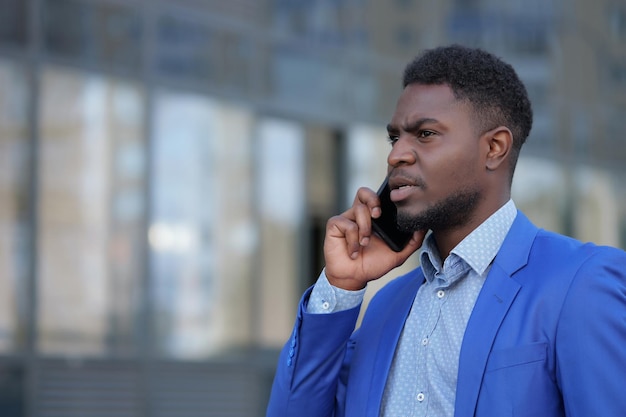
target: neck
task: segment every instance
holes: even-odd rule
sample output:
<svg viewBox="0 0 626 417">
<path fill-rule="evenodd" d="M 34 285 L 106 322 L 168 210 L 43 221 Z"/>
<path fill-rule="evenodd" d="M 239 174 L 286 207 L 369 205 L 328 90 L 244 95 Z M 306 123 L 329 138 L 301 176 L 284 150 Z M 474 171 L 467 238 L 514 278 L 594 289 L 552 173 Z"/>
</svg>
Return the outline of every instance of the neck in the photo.
<svg viewBox="0 0 626 417">
<path fill-rule="evenodd" d="M 493 204 L 483 208 L 482 210 L 477 210 L 469 216 L 467 221 L 463 224 L 459 226 L 446 229 L 433 230 L 432 233 L 442 260 L 445 260 L 453 249 L 466 237 L 492 215 L 502 207 L 510 200 L 510 195 L 505 199 L 499 200 L 497 204 Z"/>
</svg>

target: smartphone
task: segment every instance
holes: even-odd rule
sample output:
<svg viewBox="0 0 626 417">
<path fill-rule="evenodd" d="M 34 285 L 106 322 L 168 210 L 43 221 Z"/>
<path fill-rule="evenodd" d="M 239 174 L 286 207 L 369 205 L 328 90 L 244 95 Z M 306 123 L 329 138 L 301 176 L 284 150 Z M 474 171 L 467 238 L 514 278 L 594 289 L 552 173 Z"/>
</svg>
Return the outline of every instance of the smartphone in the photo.
<svg viewBox="0 0 626 417">
<path fill-rule="evenodd" d="M 381 203 L 381 216 L 377 218 L 372 218 L 373 230 L 393 251 L 400 252 L 407 245 L 413 234 L 399 230 L 397 224 L 397 210 L 396 205 L 390 200 L 390 189 L 386 178 L 377 192 Z"/>
</svg>

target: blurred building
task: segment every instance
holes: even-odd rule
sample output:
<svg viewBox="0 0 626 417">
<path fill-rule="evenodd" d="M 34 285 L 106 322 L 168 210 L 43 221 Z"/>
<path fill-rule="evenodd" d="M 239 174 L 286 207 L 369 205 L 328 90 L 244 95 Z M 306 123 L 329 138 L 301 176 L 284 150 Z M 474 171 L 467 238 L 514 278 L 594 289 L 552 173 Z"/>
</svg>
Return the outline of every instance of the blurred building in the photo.
<svg viewBox="0 0 626 417">
<path fill-rule="evenodd" d="M 422 49 L 452 42 L 484 47 L 511 62 L 527 85 L 535 108 L 535 125 L 520 161 L 514 186 L 514 201 L 539 225 L 583 239 L 626 248 L 626 4 L 620 0 L 445 0 L 331 0 L 0 0 L 0 416 L 33 416 L 263 416 L 278 348 L 288 336 L 300 293 L 316 279 L 322 265 L 320 253 L 326 219 L 350 205 L 354 191 L 363 184 L 375 189 L 386 171 L 386 125 L 401 89 L 400 78 L 404 65 Z"/>
</svg>

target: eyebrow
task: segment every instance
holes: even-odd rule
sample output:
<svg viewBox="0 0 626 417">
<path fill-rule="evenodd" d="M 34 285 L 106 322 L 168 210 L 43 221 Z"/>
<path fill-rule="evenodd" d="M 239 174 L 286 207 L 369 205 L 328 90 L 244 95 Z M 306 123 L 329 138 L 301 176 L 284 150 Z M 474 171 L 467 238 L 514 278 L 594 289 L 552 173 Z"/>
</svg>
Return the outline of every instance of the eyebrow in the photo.
<svg viewBox="0 0 626 417">
<path fill-rule="evenodd" d="M 402 126 L 402 130 L 409 132 L 414 132 L 420 129 L 424 124 L 431 123 L 439 123 L 438 120 L 431 118 L 420 118 L 416 120 L 407 123 Z M 398 127 L 388 123 L 387 128 L 388 133 L 394 133 L 400 130 Z"/>
</svg>

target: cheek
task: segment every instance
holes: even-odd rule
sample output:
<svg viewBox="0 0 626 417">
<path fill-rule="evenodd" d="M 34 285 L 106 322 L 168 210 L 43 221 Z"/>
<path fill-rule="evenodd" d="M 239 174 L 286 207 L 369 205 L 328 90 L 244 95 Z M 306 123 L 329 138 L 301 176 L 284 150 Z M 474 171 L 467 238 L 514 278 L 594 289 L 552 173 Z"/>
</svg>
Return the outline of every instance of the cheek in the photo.
<svg viewBox="0 0 626 417">
<path fill-rule="evenodd" d="M 462 188 L 469 186 L 473 187 L 478 182 L 481 170 L 478 158 L 474 156 L 470 157 L 467 153 L 458 153 L 446 156 L 433 165 L 429 180 L 433 187 L 436 185 L 438 189 L 446 190 L 450 190 Z"/>
</svg>

